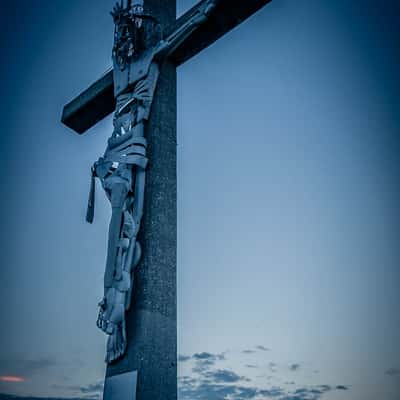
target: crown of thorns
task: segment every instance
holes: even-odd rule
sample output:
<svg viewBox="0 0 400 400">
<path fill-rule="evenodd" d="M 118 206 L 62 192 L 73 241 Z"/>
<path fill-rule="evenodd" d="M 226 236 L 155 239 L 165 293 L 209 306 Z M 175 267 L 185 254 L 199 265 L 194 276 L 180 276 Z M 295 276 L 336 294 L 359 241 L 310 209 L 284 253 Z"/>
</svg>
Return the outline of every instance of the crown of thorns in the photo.
<svg viewBox="0 0 400 400">
<path fill-rule="evenodd" d="M 123 14 L 125 16 L 123 17 L 140 18 L 145 20 L 149 20 L 156 24 L 159 24 L 159 21 L 153 16 L 144 12 L 144 8 L 142 4 L 138 3 L 131 5 L 130 5 L 128 1 L 128 5 L 125 8 L 123 5 L 123 4 L 122 0 L 120 5 L 117 1 L 117 5 L 116 5 L 111 13 L 114 19 L 115 18 L 119 15 Z"/>
</svg>

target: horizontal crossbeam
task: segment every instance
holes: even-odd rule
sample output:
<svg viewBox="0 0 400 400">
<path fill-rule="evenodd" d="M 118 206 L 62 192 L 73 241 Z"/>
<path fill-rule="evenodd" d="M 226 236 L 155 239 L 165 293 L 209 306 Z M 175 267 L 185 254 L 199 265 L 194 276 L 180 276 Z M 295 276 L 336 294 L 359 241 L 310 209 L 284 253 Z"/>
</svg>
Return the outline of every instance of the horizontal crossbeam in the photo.
<svg viewBox="0 0 400 400">
<path fill-rule="evenodd" d="M 272 0 L 221 0 L 207 21 L 194 33 L 190 36 L 170 55 L 170 59 L 178 66 L 191 58 L 210 45 L 256 12 Z M 83 133 L 115 110 L 115 104 L 113 82 L 113 71 L 111 70 L 102 77 L 64 107 L 61 121 L 79 134 Z M 168 27 L 165 31 L 165 36 L 173 32 L 186 22 L 206 0 L 202 0 L 196 5 L 177 20 L 173 26 Z"/>
</svg>

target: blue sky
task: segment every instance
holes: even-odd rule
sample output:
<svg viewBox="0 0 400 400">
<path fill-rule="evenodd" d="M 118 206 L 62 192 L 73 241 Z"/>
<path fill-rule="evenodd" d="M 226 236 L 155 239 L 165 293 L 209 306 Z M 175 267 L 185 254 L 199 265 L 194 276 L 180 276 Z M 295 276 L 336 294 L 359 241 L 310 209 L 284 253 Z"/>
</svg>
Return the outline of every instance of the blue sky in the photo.
<svg viewBox="0 0 400 400">
<path fill-rule="evenodd" d="M 178 69 L 178 328 L 180 399 L 324 399 L 397 400 L 400 393 L 399 234 L 399 51 L 397 42 L 400 12 L 397 2 L 345 1 L 328 2 L 275 0 L 239 27 Z M 82 137 L 74 134 L 60 123 L 61 107 L 109 68 L 112 39 L 111 0 L 60 2 L 30 0 L 1 6 L 3 103 L 1 109 L 0 165 L 3 172 L 1 205 L 0 308 L 3 326 L 0 345 L 0 392 L 19 395 L 85 398 L 98 396 L 104 372 L 104 337 L 96 327 L 97 303 L 101 296 L 109 206 L 99 190 L 93 227 L 84 222 L 90 166 L 103 151 L 106 139 L 111 132 L 111 119 L 107 118 Z M 182 0 L 177 2 L 179 14 L 196 2 Z M 23 382 L 8 382 L 5 376 L 20 376 Z"/>
</svg>

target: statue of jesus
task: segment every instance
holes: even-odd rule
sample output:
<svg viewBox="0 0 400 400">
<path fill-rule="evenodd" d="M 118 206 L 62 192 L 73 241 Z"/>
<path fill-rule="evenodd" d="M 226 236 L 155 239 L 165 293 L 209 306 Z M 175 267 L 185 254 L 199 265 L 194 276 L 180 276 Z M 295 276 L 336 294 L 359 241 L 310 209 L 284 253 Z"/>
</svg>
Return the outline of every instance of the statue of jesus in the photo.
<svg viewBox="0 0 400 400">
<path fill-rule="evenodd" d="M 162 63 L 194 30 L 206 20 L 216 5 L 217 0 L 208 0 L 183 26 L 164 39 L 161 28 L 155 17 L 145 14 L 142 3 L 133 4 L 128 0 L 126 6 L 122 0 L 114 8 L 111 14 L 115 25 L 112 56 L 114 69 L 114 95 L 116 99 L 116 109 L 113 120 L 113 131 L 104 154 L 92 167 L 92 179 L 86 219 L 89 223 L 93 222 L 95 178 L 99 178 L 112 207 L 112 214 L 109 227 L 107 257 L 104 278 L 104 295 L 99 305 L 97 326 L 108 335 L 107 348 L 105 361 L 110 364 L 125 355 L 127 345 L 125 315 L 130 306 L 133 288 L 134 270 L 141 258 L 141 246 L 137 239 L 143 212 L 145 181 L 147 164 L 145 132 Z"/>
</svg>

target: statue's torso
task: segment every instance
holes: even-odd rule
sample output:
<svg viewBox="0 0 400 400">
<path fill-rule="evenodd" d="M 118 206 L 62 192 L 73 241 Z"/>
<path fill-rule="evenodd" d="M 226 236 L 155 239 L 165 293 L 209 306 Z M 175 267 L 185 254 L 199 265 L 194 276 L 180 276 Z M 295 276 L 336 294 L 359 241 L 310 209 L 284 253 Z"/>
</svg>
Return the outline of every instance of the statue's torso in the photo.
<svg viewBox="0 0 400 400">
<path fill-rule="evenodd" d="M 116 98 L 120 95 L 132 89 L 136 83 L 147 76 L 149 72 L 150 66 L 152 64 L 154 57 L 154 47 L 146 50 L 135 58 L 128 64 L 121 68 L 118 64 L 114 62 L 114 95 Z"/>
<path fill-rule="evenodd" d="M 133 65 L 131 67 L 139 67 L 143 69 L 133 70 L 136 71 L 132 74 L 128 74 L 128 84 L 125 90 L 120 92 L 116 97 L 116 119 L 126 119 L 126 122 L 136 124 L 149 119 L 151 107 L 159 75 L 159 65 L 155 61 L 148 63 L 144 63 Z M 130 110 L 131 114 L 130 115 L 126 115 L 127 110 Z M 125 125 L 125 131 L 128 129 Z"/>
</svg>

